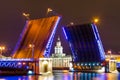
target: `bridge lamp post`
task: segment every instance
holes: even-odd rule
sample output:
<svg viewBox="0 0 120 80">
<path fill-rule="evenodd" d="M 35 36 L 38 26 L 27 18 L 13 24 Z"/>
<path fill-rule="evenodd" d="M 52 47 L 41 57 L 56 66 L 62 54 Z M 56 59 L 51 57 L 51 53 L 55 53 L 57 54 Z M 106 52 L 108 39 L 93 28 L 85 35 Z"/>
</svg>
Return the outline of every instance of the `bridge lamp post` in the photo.
<svg viewBox="0 0 120 80">
<path fill-rule="evenodd" d="M 33 49 L 32 50 L 32 57 L 34 60 L 34 49 L 35 45 L 33 44 L 29 44 L 29 48 Z"/>
<path fill-rule="evenodd" d="M 100 20 L 98 17 L 93 17 L 92 21 L 94 24 L 98 24 Z"/>
<path fill-rule="evenodd" d="M 0 54 L 2 55 L 3 50 L 5 50 L 5 46 L 0 46 Z"/>
</svg>

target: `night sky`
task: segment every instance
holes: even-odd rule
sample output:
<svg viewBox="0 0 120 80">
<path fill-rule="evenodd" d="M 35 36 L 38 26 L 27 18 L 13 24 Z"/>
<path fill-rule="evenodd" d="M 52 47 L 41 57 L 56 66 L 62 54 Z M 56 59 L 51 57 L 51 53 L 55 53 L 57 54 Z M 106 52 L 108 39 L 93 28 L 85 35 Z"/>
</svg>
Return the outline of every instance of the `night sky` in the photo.
<svg viewBox="0 0 120 80">
<path fill-rule="evenodd" d="M 74 24 L 79 24 L 91 22 L 91 21 L 93 18 L 94 17 L 98 17 L 100 20 L 101 21 L 97 24 L 100 35 L 105 51 L 109 49 L 111 49 L 116 52 L 120 51 L 120 10 L 120 0 L 0 0 L 0 44 L 3 45 L 3 44 L 5 45 L 11 50 L 14 48 L 19 38 L 19 36 L 23 29 L 25 22 L 26 19 L 25 18 L 22 14 L 24 12 L 29 13 L 30 15 L 30 19 L 34 19 L 39 18 L 46 17 L 46 12 L 48 7 L 52 8 L 54 10 L 55 14 L 59 14 L 62 15 L 62 18 L 59 24 L 59 28 L 61 28 L 63 26 L 67 25 L 71 22 L 74 22 Z M 61 31 L 63 30 L 58 29 L 56 35 L 57 33 L 56 37 L 59 35 L 62 40 L 62 45 L 65 47 L 67 46 L 63 44 L 67 44 L 65 40 L 64 36 Z M 65 48 L 66 49 L 64 52 L 69 52 L 69 49 Z M 55 37 L 55 39 L 54 42 L 56 39 Z"/>
</svg>

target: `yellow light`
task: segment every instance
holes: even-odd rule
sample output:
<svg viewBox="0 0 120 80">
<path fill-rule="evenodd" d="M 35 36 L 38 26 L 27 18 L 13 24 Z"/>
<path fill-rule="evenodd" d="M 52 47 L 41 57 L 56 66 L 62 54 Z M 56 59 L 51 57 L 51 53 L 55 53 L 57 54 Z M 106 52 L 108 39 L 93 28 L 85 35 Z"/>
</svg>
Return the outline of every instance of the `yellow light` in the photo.
<svg viewBox="0 0 120 80">
<path fill-rule="evenodd" d="M 0 46 L 0 50 L 5 50 L 5 47 L 4 46 Z"/>
<path fill-rule="evenodd" d="M 5 47 L 3 45 L 2 49 L 5 50 Z"/>
<path fill-rule="evenodd" d="M 97 19 L 96 17 L 94 20 L 94 23 L 98 23 L 99 21 L 98 17 Z"/>
<path fill-rule="evenodd" d="M 110 54 L 113 52 L 110 50 L 108 50 L 107 53 Z"/>
<path fill-rule="evenodd" d="M 98 16 L 94 16 L 93 18 L 92 16 L 91 22 L 96 23 L 94 24 L 98 24 L 100 22 L 100 18 Z"/>
<path fill-rule="evenodd" d="M 46 15 L 50 14 L 48 13 L 54 11 L 50 8 L 47 9 L 47 14 Z"/>
<path fill-rule="evenodd" d="M 29 19 L 30 14 L 26 13 L 21 14 L 25 17 L 27 17 L 25 18 L 29 20 L 30 18 Z"/>
<path fill-rule="evenodd" d="M 23 12 L 23 16 L 28 17 L 30 16 L 30 14 L 24 13 Z"/>
<path fill-rule="evenodd" d="M 32 48 L 32 44 L 29 44 L 29 47 Z"/>
<path fill-rule="evenodd" d="M 34 44 L 29 44 L 29 48 L 34 48 Z"/>
<path fill-rule="evenodd" d="M 47 13 L 53 11 L 51 8 L 48 8 Z"/>
<path fill-rule="evenodd" d="M 5 46 L 0 46 L 0 54 L 2 55 L 3 50 L 5 50 Z"/>
<path fill-rule="evenodd" d="M 111 60 L 107 58 L 108 59 L 104 59 L 107 61 Z"/>
<path fill-rule="evenodd" d="M 43 61 L 43 64 L 48 65 L 48 63 L 45 59 L 45 61 Z"/>
</svg>

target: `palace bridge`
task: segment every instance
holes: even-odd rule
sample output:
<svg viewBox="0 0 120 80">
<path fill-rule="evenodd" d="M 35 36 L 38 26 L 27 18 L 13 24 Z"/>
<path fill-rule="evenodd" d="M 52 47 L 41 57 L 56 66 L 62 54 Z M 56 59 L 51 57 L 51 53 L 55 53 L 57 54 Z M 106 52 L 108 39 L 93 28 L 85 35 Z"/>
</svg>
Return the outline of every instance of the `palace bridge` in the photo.
<svg viewBox="0 0 120 80">
<path fill-rule="evenodd" d="M 35 72 L 33 73 L 40 74 L 43 72 L 52 72 L 52 69 L 49 67 L 52 67 L 51 63 L 52 63 L 51 59 L 49 58 L 50 56 L 50 52 L 54 37 L 54 36 L 56 32 L 57 26 L 59 22 L 61 17 L 59 16 L 54 16 L 52 17 L 44 18 L 32 20 L 27 20 L 24 28 L 21 34 L 20 35 L 19 41 L 18 41 L 14 50 L 12 54 L 12 58 L 10 59 L 0 59 L 0 70 L 4 70 L 8 69 L 15 70 L 19 70 L 17 71 L 24 70 L 26 71 L 31 70 Z M 69 45 L 71 49 L 72 54 L 72 60 L 73 58 L 70 68 L 71 70 L 75 70 L 79 71 L 86 70 L 96 70 L 100 69 L 104 66 L 105 60 L 105 55 L 101 40 L 96 26 L 94 23 L 88 23 L 90 24 L 74 25 L 63 27 L 63 31 L 67 41 L 69 42 Z"/>
</svg>

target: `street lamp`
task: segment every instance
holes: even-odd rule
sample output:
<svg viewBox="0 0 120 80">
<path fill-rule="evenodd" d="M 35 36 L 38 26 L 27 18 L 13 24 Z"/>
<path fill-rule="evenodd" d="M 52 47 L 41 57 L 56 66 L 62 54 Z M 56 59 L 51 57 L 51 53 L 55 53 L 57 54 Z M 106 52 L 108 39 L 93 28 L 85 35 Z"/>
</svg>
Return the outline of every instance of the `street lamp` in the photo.
<svg viewBox="0 0 120 80">
<path fill-rule="evenodd" d="M 5 50 L 5 46 L 0 46 L 0 54 L 2 55 L 3 50 Z"/>
<path fill-rule="evenodd" d="M 98 23 L 99 21 L 98 17 L 97 19 L 96 17 L 94 20 L 94 23 Z"/>
<path fill-rule="evenodd" d="M 112 57 L 112 52 L 113 51 L 109 50 L 107 52 L 110 56 L 111 59 Z"/>
<path fill-rule="evenodd" d="M 33 44 L 29 44 L 29 48 L 33 49 L 32 50 L 32 58 L 34 58 L 34 49 L 35 45 Z"/>
<path fill-rule="evenodd" d="M 94 17 L 93 16 L 92 21 L 94 24 L 98 24 L 99 20 L 99 17 Z"/>
</svg>

